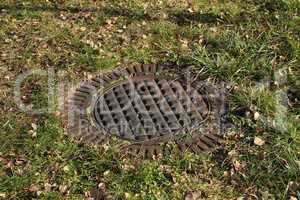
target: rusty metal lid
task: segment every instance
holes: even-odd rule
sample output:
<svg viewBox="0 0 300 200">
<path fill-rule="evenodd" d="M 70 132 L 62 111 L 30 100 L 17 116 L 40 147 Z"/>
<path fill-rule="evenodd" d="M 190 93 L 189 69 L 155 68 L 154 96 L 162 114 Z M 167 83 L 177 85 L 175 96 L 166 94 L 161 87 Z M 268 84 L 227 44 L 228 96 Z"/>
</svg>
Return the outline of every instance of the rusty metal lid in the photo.
<svg viewBox="0 0 300 200">
<path fill-rule="evenodd" d="M 164 152 L 164 145 L 172 141 L 180 151 L 190 150 L 196 153 L 212 150 L 218 143 L 219 137 L 222 133 L 222 126 L 220 118 L 224 111 L 221 105 L 223 94 L 220 94 L 220 90 L 206 81 L 190 81 L 182 77 L 182 74 L 177 72 L 171 67 L 165 67 L 154 65 L 135 65 L 135 66 L 124 68 L 118 68 L 108 73 L 103 73 L 96 76 L 89 80 L 83 81 L 75 90 L 70 97 L 68 113 L 68 132 L 85 142 L 93 143 L 99 145 L 115 137 L 124 146 L 124 141 L 127 141 L 125 146 L 128 151 L 137 154 L 141 154 L 149 156 L 162 153 Z"/>
</svg>

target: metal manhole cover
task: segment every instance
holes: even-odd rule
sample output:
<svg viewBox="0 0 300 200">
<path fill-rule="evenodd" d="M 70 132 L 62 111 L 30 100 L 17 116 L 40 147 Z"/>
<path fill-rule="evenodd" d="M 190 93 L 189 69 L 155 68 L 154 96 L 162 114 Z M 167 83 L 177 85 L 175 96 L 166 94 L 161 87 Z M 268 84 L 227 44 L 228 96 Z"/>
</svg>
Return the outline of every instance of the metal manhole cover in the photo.
<svg viewBox="0 0 300 200">
<path fill-rule="evenodd" d="M 69 102 L 68 123 L 69 133 L 78 137 L 85 141 L 100 144 L 108 140 L 112 137 L 117 137 L 121 144 L 124 141 L 130 141 L 126 148 L 134 153 L 140 153 L 148 155 L 163 153 L 164 149 L 163 144 L 170 142 L 174 142 L 179 150 L 183 151 L 187 149 L 197 153 L 210 150 L 215 147 L 218 141 L 218 136 L 221 132 L 221 127 L 220 116 L 223 112 L 220 103 L 220 93 L 215 87 L 202 83 L 193 84 L 179 76 L 170 68 L 161 68 L 155 65 L 137 65 L 132 67 L 115 69 L 111 73 L 101 74 L 89 80 L 83 82 L 76 89 L 72 95 Z"/>
</svg>

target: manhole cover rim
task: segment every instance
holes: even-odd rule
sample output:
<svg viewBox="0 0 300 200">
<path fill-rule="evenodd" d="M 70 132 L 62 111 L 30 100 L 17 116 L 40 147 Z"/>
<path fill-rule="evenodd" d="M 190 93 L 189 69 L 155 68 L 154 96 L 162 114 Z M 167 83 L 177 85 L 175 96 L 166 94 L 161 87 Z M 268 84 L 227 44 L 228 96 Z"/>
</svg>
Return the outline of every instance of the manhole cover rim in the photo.
<svg viewBox="0 0 300 200">
<path fill-rule="evenodd" d="M 85 143 L 101 145 L 106 141 L 112 140 L 115 136 L 107 133 L 101 126 L 99 129 L 91 119 L 90 115 L 92 106 L 96 99 L 98 99 L 98 94 L 102 93 L 119 84 L 124 81 L 125 82 L 132 78 L 137 78 L 144 75 L 151 77 L 158 78 L 156 77 L 167 79 L 181 81 L 182 76 L 178 74 L 176 70 L 171 69 L 169 73 L 170 65 L 163 69 L 164 65 L 161 66 L 157 65 L 139 65 L 141 64 L 127 67 L 119 67 L 114 69 L 109 73 L 101 73 L 81 82 L 79 86 L 74 89 L 74 93 L 69 93 L 70 95 L 67 102 L 68 106 L 68 110 L 71 106 L 71 116 L 75 117 L 75 124 L 69 124 L 68 117 L 70 113 L 69 111 L 66 116 L 67 123 L 66 128 L 71 135 Z M 214 98 L 203 99 L 208 107 L 209 105 L 208 114 L 209 116 L 213 116 L 212 121 L 214 124 L 212 129 L 207 129 L 207 131 L 197 133 L 197 137 L 202 147 L 203 144 L 202 139 L 207 140 L 204 138 L 212 138 L 214 145 L 206 146 L 204 141 L 204 148 L 200 148 L 200 151 L 212 151 L 217 145 L 221 136 L 223 135 L 223 131 L 221 127 L 222 123 L 219 118 L 216 122 L 216 119 L 222 115 L 223 111 L 220 112 L 220 106 L 214 100 Z M 189 130 L 180 130 L 182 134 L 176 134 L 168 136 L 166 140 L 157 140 L 158 137 L 152 139 L 157 141 L 152 144 L 152 140 L 138 141 L 129 141 L 128 148 L 134 146 L 135 149 L 145 150 L 149 148 L 158 150 L 161 149 L 161 144 L 170 141 L 176 141 L 186 145 L 190 143 L 189 141 L 182 141 L 176 139 L 176 135 L 185 135 Z M 90 87 L 95 89 L 90 96 L 87 95 L 88 99 L 91 97 L 90 100 L 84 100 L 76 103 L 72 98 L 76 98 L 76 93 L 82 89 L 82 85 L 85 88 Z M 207 93 L 211 93 L 212 90 L 219 89 L 213 85 L 213 83 L 208 80 L 208 84 L 204 83 L 199 88 L 197 83 L 193 82 L 192 85 L 196 90 L 199 90 L 201 95 L 205 94 L 207 89 Z M 118 138 L 121 146 L 126 145 L 121 141 L 126 141 L 122 138 Z M 104 75 L 109 80 L 101 80 Z M 206 124 L 203 120 L 199 125 Z M 100 77 L 100 82 L 95 81 L 99 77 Z M 138 69 L 142 69 L 142 71 L 137 73 Z M 81 122 L 82 120 L 86 122 L 83 125 Z M 212 123 L 210 118 L 208 123 Z M 199 146 L 194 148 L 199 150 Z M 196 127 L 192 130 L 198 129 Z M 218 113 L 213 111 L 219 111 Z M 181 147 L 179 151 L 182 151 Z M 76 125 L 77 121 L 79 124 Z"/>
</svg>

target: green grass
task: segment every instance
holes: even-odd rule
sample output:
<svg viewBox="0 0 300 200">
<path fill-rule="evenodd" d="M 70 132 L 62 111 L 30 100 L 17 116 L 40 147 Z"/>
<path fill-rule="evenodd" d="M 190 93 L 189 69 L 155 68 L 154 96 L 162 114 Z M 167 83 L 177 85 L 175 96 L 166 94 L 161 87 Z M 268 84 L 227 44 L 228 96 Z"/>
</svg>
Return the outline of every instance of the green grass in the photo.
<svg viewBox="0 0 300 200">
<path fill-rule="evenodd" d="M 96 188 L 100 183 L 105 185 L 106 193 L 118 199 L 182 199 L 184 195 L 192 191 L 201 191 L 201 197 L 205 199 L 234 199 L 242 196 L 261 199 L 284 199 L 292 196 L 300 198 L 300 146 L 299 107 L 300 81 L 299 77 L 300 33 L 300 4 L 298 0 L 220 1 L 193 1 L 190 7 L 186 1 L 106 1 L 94 3 L 86 1 L 69 1 L 63 4 L 55 1 L 1 1 L 0 6 L 0 152 L 0 199 L 83 199 L 91 189 Z M 114 146 L 96 148 L 84 145 L 67 136 L 64 131 L 64 125 L 57 111 L 41 115 L 31 115 L 20 111 L 14 102 L 13 89 L 17 76 L 29 70 L 46 70 L 50 68 L 55 72 L 54 93 L 58 95 L 58 84 L 62 81 L 78 82 L 87 74 L 113 68 L 119 65 L 129 65 L 134 63 L 172 63 L 184 66 L 191 66 L 204 77 L 211 77 L 231 83 L 230 111 L 243 107 L 247 107 L 260 114 L 260 118 L 230 116 L 237 126 L 234 133 L 225 138 L 221 150 L 208 155 L 195 155 L 188 153 L 181 155 L 168 155 L 162 159 L 146 160 L 125 159 L 115 151 Z M 42 108 L 48 105 L 48 83 L 47 76 L 34 75 L 27 78 L 22 85 L 22 95 L 29 106 L 36 108 Z M 283 91 L 289 98 L 286 111 L 280 96 Z M 264 145 L 258 146 L 253 143 L 255 136 L 267 141 Z M 242 165 L 242 169 L 236 170 L 236 163 Z M 275 120 L 275 124 L 265 122 Z"/>
</svg>

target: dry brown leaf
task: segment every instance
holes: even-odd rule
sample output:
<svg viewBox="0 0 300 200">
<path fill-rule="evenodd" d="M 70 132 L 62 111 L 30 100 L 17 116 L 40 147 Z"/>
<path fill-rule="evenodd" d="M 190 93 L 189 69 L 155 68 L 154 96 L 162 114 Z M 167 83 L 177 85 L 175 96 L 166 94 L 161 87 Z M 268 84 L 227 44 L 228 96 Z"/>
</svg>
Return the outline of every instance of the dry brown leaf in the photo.
<svg viewBox="0 0 300 200">
<path fill-rule="evenodd" d="M 266 142 L 262 139 L 258 137 L 255 137 L 254 140 L 254 144 L 260 146 L 264 145 L 265 143 Z"/>
<path fill-rule="evenodd" d="M 82 32 L 86 31 L 86 27 L 80 27 L 80 29 Z"/>
<path fill-rule="evenodd" d="M 67 172 L 70 171 L 69 166 L 67 165 L 63 167 L 63 171 Z"/>
<path fill-rule="evenodd" d="M 5 165 L 9 163 L 9 160 L 3 157 L 0 157 L 0 163 L 4 164 Z"/>
<path fill-rule="evenodd" d="M 60 185 L 59 187 L 59 191 L 62 193 L 66 193 L 67 189 L 67 186 L 65 185 Z"/>
<path fill-rule="evenodd" d="M 34 193 L 38 191 L 40 189 L 35 185 L 31 185 L 29 189 L 28 188 L 29 191 Z"/>
<path fill-rule="evenodd" d="M 206 198 L 207 196 L 203 191 L 199 190 L 195 191 L 193 191 L 185 195 L 184 200 L 196 200 Z"/>
<path fill-rule="evenodd" d="M 126 192 L 124 194 L 125 199 L 129 199 L 130 198 L 130 194 Z"/>
<path fill-rule="evenodd" d="M 45 183 L 44 186 L 46 192 L 50 192 L 52 187 L 52 185 L 48 183 Z"/>
<path fill-rule="evenodd" d="M 236 171 L 241 171 L 243 169 L 243 165 L 237 160 L 233 161 L 233 164 Z"/>
</svg>

